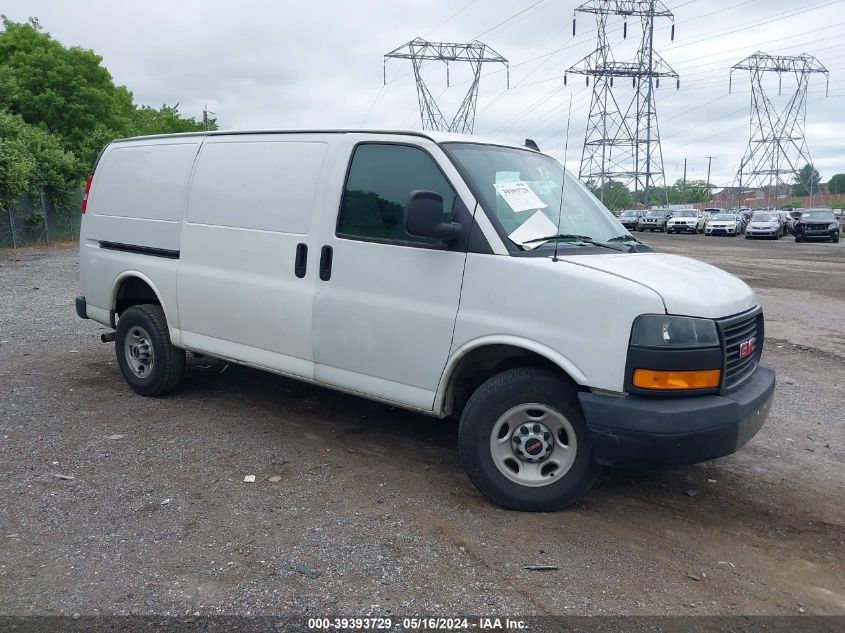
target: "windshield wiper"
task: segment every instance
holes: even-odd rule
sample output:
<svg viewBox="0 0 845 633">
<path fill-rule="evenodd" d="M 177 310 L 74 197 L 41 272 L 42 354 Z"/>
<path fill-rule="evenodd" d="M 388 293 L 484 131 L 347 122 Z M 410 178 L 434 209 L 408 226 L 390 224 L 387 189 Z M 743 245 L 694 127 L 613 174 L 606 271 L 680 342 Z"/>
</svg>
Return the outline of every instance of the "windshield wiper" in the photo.
<svg viewBox="0 0 845 633">
<path fill-rule="evenodd" d="M 534 242 L 568 239 L 573 239 L 581 241 L 586 245 L 593 245 L 613 250 L 619 252 L 626 252 L 621 249 L 604 242 L 595 241 L 590 236 L 571 234 L 559 234 L 538 238 L 534 238 L 523 242 L 523 244 L 528 244 Z"/>
</svg>

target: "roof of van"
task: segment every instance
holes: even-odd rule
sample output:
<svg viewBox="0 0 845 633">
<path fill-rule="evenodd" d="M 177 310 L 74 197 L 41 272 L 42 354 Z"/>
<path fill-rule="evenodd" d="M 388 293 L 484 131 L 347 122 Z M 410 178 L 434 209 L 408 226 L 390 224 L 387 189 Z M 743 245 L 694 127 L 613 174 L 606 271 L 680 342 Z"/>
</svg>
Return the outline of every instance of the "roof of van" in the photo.
<svg viewBox="0 0 845 633">
<path fill-rule="evenodd" d="M 487 138 L 448 132 L 414 130 L 408 129 L 256 129 L 252 130 L 225 130 L 162 134 L 115 139 L 115 142 L 133 141 L 145 139 L 192 137 L 199 136 L 216 136 L 262 134 L 374 134 L 415 136 L 429 139 L 437 143 L 457 142 L 487 144 L 524 149 L 530 149 L 521 144 L 504 141 L 500 139 Z"/>
</svg>

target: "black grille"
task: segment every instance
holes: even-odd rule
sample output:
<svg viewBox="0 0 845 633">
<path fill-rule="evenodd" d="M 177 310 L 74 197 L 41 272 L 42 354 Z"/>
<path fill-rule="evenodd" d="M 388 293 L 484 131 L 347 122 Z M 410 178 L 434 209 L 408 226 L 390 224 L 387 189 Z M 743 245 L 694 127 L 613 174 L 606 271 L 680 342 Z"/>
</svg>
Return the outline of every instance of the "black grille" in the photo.
<svg viewBox="0 0 845 633">
<path fill-rule="evenodd" d="M 754 372 L 757 367 L 762 352 L 763 340 L 763 314 L 758 310 L 753 313 L 740 316 L 720 322 L 725 354 L 725 362 L 723 386 L 723 391 L 729 391 L 737 387 L 748 379 Z M 741 344 L 755 338 L 754 352 L 741 359 L 740 354 Z"/>
</svg>

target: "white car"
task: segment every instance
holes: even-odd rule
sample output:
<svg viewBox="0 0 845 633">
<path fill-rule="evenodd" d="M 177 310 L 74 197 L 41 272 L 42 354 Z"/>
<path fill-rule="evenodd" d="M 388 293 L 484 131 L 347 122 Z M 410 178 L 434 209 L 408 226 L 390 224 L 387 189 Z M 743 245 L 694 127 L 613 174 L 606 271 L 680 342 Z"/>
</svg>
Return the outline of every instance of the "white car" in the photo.
<svg viewBox="0 0 845 633">
<path fill-rule="evenodd" d="M 750 239 L 760 237 L 765 237 L 775 239 L 780 239 L 784 234 L 784 226 L 782 217 L 778 211 L 755 211 L 746 229 L 745 234 L 746 239 Z"/>
<path fill-rule="evenodd" d="M 705 234 L 709 236 L 712 235 L 727 235 L 734 236 L 742 233 L 742 221 L 736 214 L 730 213 L 722 213 L 715 215 L 711 215 L 706 224 L 705 229 Z"/>
<path fill-rule="evenodd" d="M 694 209 L 683 209 L 674 212 L 672 217 L 667 221 L 666 228 L 666 233 L 681 233 L 685 232 L 694 233 L 703 233 L 705 226 L 705 219 L 701 211 Z"/>
<path fill-rule="evenodd" d="M 592 194 L 553 158 L 528 148 L 452 134 L 385 131 L 279 132 L 197 132 L 119 140 L 106 146 L 85 189 L 80 244 L 81 295 L 76 299 L 76 314 L 116 330 L 101 337 L 115 343 L 116 361 L 128 385 L 141 396 L 159 396 L 177 388 L 186 370 L 186 351 L 218 358 L 438 417 L 459 416 L 458 451 L 469 478 L 487 498 L 507 508 L 542 511 L 564 508 L 588 492 L 604 465 L 648 467 L 699 462 L 735 452 L 757 433 L 771 408 L 775 372 L 761 360 L 764 316 L 754 292 L 740 279 L 698 260 L 655 252 L 636 241 Z M 104 384 L 102 397 L 123 396 Z M 132 417 L 128 424 L 155 423 Z"/>
</svg>

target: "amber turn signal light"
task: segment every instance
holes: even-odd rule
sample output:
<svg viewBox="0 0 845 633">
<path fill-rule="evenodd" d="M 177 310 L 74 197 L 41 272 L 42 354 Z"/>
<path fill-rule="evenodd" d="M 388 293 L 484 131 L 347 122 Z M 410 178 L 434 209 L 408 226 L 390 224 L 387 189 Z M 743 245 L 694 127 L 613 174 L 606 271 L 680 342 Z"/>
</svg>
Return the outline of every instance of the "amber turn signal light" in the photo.
<svg viewBox="0 0 845 633">
<path fill-rule="evenodd" d="M 660 371 L 644 369 L 635 369 L 633 376 L 633 385 L 639 389 L 660 390 L 683 390 L 715 388 L 719 385 L 721 370 L 689 371 Z"/>
</svg>

